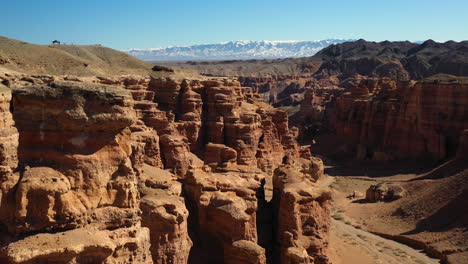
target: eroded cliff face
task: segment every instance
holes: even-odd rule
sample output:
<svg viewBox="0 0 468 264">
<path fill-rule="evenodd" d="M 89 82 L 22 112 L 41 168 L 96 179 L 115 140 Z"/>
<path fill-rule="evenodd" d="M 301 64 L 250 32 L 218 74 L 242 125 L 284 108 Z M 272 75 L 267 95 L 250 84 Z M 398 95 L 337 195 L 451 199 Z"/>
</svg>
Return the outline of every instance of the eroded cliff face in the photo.
<svg viewBox="0 0 468 264">
<path fill-rule="evenodd" d="M 9 88 L 0 87 L 0 164 L 1 189 L 0 220 L 2 230 L 0 256 L 2 263 L 204 263 L 274 263 L 273 256 L 287 248 L 295 247 L 303 258 L 299 261 L 294 257 L 286 257 L 279 263 L 325 263 L 329 217 L 329 196 L 317 185 L 323 173 L 323 166 L 320 160 L 311 157 L 309 150 L 300 147 L 296 141 L 298 130 L 288 128 L 288 116 L 283 112 L 263 103 L 255 90 L 240 86 L 236 79 L 175 80 L 132 76 L 117 78 L 77 78 L 50 76 L 22 76 L 18 78 L 8 77 Z M 272 182 L 273 173 L 279 166 L 287 166 L 289 173 L 297 173 L 301 187 L 290 189 L 287 183 L 275 184 L 275 200 L 282 201 L 274 206 L 265 195 L 265 185 Z M 292 247 L 282 238 L 285 232 L 303 233 Z M 290 196 L 296 197 L 305 207 L 291 209 Z M 285 217 L 301 224 L 292 227 L 285 223 Z"/>
<path fill-rule="evenodd" d="M 0 255 L 3 263 L 44 263 L 48 262 L 67 263 L 101 262 L 112 263 L 151 263 L 151 256 L 149 252 L 149 229 L 141 227 L 139 216 L 139 194 L 136 187 L 137 179 L 132 169 L 129 157 L 131 153 L 131 135 L 128 127 L 135 121 L 135 113 L 131 106 L 132 99 L 129 94 L 115 87 L 89 84 L 58 82 L 47 85 L 39 85 L 23 88 L 13 89 L 12 114 L 19 136 L 11 140 L 12 146 L 16 145 L 17 149 L 10 148 L 11 158 L 18 154 L 19 166 L 14 166 L 16 162 L 10 162 L 13 172 L 2 176 L 2 198 L 0 207 L 2 228 L 2 247 Z M 12 115 L 6 113 L 6 120 Z"/>
<path fill-rule="evenodd" d="M 399 158 L 410 158 L 431 157 L 435 159 L 442 159 L 454 155 L 459 147 L 459 141 L 463 130 L 468 127 L 468 110 L 465 106 L 468 99 L 468 86 L 463 79 L 451 76 L 436 76 L 419 82 L 396 82 L 389 79 L 380 79 L 360 77 L 347 80 L 347 92 L 337 99 L 334 119 L 332 122 L 338 136 L 345 137 L 358 146 L 357 151 L 357 159 L 364 159 L 385 160 Z"/>
<path fill-rule="evenodd" d="M 18 141 L 19 135 L 14 123 L 10 109 L 10 104 L 12 97 L 11 90 L 5 86 L 0 84 L 0 176 L 3 178 L 5 175 L 10 174 L 15 170 L 18 164 L 17 149 L 18 145 Z"/>
<path fill-rule="evenodd" d="M 292 165 L 288 164 L 283 165 L 275 170 L 274 179 L 274 186 L 273 205 L 277 229 L 275 238 L 277 247 L 276 254 L 277 263 L 318 263 L 322 264 L 330 263 L 327 256 L 328 240 L 328 236 L 330 225 L 329 219 L 330 212 L 331 192 L 325 188 L 320 188 L 314 185 L 317 175 L 323 172 L 323 165 L 320 160 L 314 160 L 308 169 L 299 169 L 297 163 Z"/>
<path fill-rule="evenodd" d="M 468 113 L 465 106 L 467 99 L 468 87 L 466 78 L 446 75 L 438 75 L 419 81 L 396 81 L 389 78 L 373 77 L 356 75 L 344 80 L 336 86 L 319 84 L 329 82 L 319 79 L 313 89 L 307 90 L 299 111 L 291 117 L 291 124 L 299 128 L 299 135 L 301 139 L 313 139 L 322 134 L 334 135 L 334 141 L 346 144 L 346 152 L 351 151 L 355 153 L 358 160 L 374 160 L 381 161 L 410 158 L 428 158 L 439 160 L 455 156 L 458 151 L 462 152 L 462 132 L 468 127 L 467 120 Z"/>
<path fill-rule="evenodd" d="M 288 117 L 283 111 L 275 109 L 262 101 L 256 92 L 248 87 L 241 87 L 238 81 L 234 79 L 226 79 L 199 81 L 186 81 L 179 82 L 169 79 L 152 79 L 147 89 L 155 92 L 155 101 L 165 114 L 156 122 L 146 122 L 147 125 L 152 127 L 165 137 L 162 147 L 173 153 L 164 158 L 168 168 L 177 167 L 176 174 L 183 176 L 187 172 L 191 157 L 184 155 L 191 152 L 203 158 L 207 156 L 205 147 L 208 143 L 221 144 L 233 149 L 237 154 L 236 164 L 257 167 L 270 174 L 281 162 L 284 156 L 298 157 L 299 147 L 295 140 L 295 132 L 288 129 Z"/>
</svg>

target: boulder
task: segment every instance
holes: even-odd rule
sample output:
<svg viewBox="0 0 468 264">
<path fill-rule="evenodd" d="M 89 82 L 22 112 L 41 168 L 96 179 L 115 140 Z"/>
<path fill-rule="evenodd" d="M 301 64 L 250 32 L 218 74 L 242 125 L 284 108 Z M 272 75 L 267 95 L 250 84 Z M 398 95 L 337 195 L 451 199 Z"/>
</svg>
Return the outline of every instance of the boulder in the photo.
<svg viewBox="0 0 468 264">
<path fill-rule="evenodd" d="M 366 200 L 371 202 L 384 201 L 390 201 L 399 199 L 405 196 L 405 191 L 401 186 L 396 184 L 381 183 L 376 185 L 371 185 L 366 191 Z"/>
</svg>

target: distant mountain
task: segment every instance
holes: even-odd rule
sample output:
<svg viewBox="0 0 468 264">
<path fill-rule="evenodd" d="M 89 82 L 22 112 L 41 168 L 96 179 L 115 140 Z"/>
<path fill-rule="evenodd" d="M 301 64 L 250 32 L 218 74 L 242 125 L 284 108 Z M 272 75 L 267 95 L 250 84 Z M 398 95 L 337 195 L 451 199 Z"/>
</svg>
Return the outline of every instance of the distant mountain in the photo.
<svg viewBox="0 0 468 264">
<path fill-rule="evenodd" d="M 378 42 L 373 42 L 367 41 L 361 40 L 332 45 L 318 52 L 313 58 L 322 58 L 323 62 L 318 72 L 319 74 L 338 75 L 342 78 L 350 77 L 356 74 L 371 76 L 389 77 L 398 80 L 406 80 L 410 79 L 417 80 L 422 79 L 437 74 L 447 74 L 459 76 L 468 76 L 468 41 L 454 42 L 456 41 L 449 41 L 441 43 L 430 40 L 425 41 L 419 44 L 406 41 L 392 42 L 388 41 Z"/>
<path fill-rule="evenodd" d="M 135 57 L 148 61 L 166 61 L 189 60 L 228 60 L 251 59 L 267 59 L 297 57 L 305 57 L 312 56 L 322 49 L 334 44 L 342 43 L 351 40 L 331 39 L 316 41 L 233 41 L 216 44 L 207 44 L 182 47 L 174 47 L 147 49 L 129 49 L 123 51 Z"/>
</svg>

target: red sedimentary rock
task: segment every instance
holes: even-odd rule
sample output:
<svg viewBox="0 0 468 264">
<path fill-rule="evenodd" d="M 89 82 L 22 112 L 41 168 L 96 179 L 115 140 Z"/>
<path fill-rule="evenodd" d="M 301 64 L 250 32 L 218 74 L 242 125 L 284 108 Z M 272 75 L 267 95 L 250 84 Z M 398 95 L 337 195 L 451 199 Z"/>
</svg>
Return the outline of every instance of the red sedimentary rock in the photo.
<svg viewBox="0 0 468 264">
<path fill-rule="evenodd" d="M 190 228 L 194 242 L 194 259 L 196 263 L 265 263 L 265 252 L 251 245 L 257 245 L 257 237 L 256 214 L 258 201 L 256 195 L 261 186 L 261 182 L 265 176 L 257 169 L 242 166 L 226 169 L 221 172 L 212 172 L 201 169 L 194 170 L 189 173 L 185 187 L 190 206 L 193 219 Z M 246 262 L 240 262 L 242 255 L 254 256 Z M 230 257 L 235 251 L 238 255 L 239 262 L 234 262 Z"/>
<path fill-rule="evenodd" d="M 321 188 L 312 184 L 320 178 L 323 171 L 323 164 L 318 160 L 312 162 L 309 170 L 302 170 L 297 168 L 298 164 L 284 165 L 275 170 L 273 181 L 274 190 L 273 197 L 274 218 L 276 235 L 275 239 L 276 245 L 275 258 L 280 261 L 276 263 L 299 263 L 322 264 L 330 263 L 327 256 L 328 242 L 328 237 L 330 225 L 329 217 L 331 206 L 331 192 L 326 188 Z"/>
<path fill-rule="evenodd" d="M 280 212 L 293 210 L 291 215 L 294 219 L 305 218 L 299 211 L 306 210 L 319 223 L 307 231 L 290 250 L 307 251 L 306 263 L 323 263 L 327 245 L 326 237 L 329 209 L 324 195 L 308 196 L 312 189 L 322 192 L 314 183 L 323 174 L 323 164 L 297 143 L 298 129 L 288 127 L 288 114 L 264 103 L 254 88 L 242 87 L 236 79 L 177 80 L 131 76 L 81 79 L 77 82 L 58 82 L 69 77 L 31 77 L 27 80 L 11 79 L 13 99 L 9 88 L 0 87 L 0 209 L 1 234 L 0 239 L 0 263 L 31 263 L 49 261 L 64 263 L 79 263 L 85 261 L 96 263 L 203 263 L 208 262 L 265 264 L 275 251 L 285 252 L 283 238 L 276 240 L 265 234 L 294 232 L 289 226 L 271 226 L 271 222 L 284 223 L 283 213 L 272 214 L 265 196 L 264 186 L 278 166 L 286 166 L 292 175 L 297 172 L 302 182 L 298 190 L 276 184 L 281 202 L 273 209 Z M 308 206 L 298 211 L 286 202 L 290 194 Z M 314 231 L 320 239 L 309 238 Z M 293 258 L 286 257 L 283 263 L 290 263 Z M 271 220 L 274 214 L 279 220 Z M 306 245 L 311 240 L 314 246 Z"/>
<path fill-rule="evenodd" d="M 1 263 L 64 262 L 69 263 L 87 260 L 92 262 L 151 263 L 151 257 L 149 251 L 149 229 L 141 227 L 138 215 L 139 209 L 139 197 L 136 178 L 130 162 L 131 144 L 131 135 L 129 127 L 135 120 L 135 113 L 131 106 L 132 99 L 126 91 L 110 86 L 64 82 L 56 82 L 46 85 L 37 85 L 13 90 L 13 115 L 19 134 L 18 156 L 21 167 L 15 168 L 17 172 L 2 178 L 2 186 L 1 223 L 8 229 L 1 232 L 17 241 L 5 245 L 0 255 Z M 44 232 L 54 232 L 51 234 L 41 234 Z M 32 232 L 40 234 L 29 236 Z"/>
<path fill-rule="evenodd" d="M 363 77 L 347 81 L 348 90 L 336 100 L 335 113 L 333 125 L 338 135 L 347 138 L 350 142 L 361 145 L 358 158 L 369 158 L 377 160 L 385 160 L 397 158 L 415 158 L 428 156 L 437 159 L 442 159 L 455 154 L 462 131 L 468 127 L 468 112 L 465 106 L 468 95 L 468 86 L 465 79 L 452 76 L 440 75 L 417 82 L 405 82 L 397 83 L 388 79 L 379 79 Z"/>
</svg>

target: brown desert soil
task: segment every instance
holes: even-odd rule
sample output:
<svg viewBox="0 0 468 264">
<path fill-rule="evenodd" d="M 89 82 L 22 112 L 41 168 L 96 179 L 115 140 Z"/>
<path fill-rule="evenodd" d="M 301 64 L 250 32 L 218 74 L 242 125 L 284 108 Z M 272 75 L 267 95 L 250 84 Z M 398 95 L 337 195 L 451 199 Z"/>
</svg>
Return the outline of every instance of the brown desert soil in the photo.
<svg viewBox="0 0 468 264">
<path fill-rule="evenodd" d="M 468 200 L 468 188 L 466 184 L 468 180 L 468 171 L 463 164 L 455 166 L 450 161 L 433 169 L 422 169 L 429 164 L 418 162 L 402 162 L 393 164 L 379 165 L 352 163 L 341 163 L 325 159 L 326 167 L 325 171 L 328 175 L 332 175 L 335 181 L 330 186 L 333 190 L 334 211 L 331 236 L 331 257 L 334 263 L 439 263 L 439 259 L 446 263 L 468 263 L 468 242 L 466 201 Z M 365 200 L 366 189 L 370 186 L 381 182 L 398 184 L 406 190 L 406 196 L 396 201 L 371 203 Z M 361 197 L 350 198 L 354 191 L 364 195 Z M 399 169 L 396 173 L 392 166 Z"/>
</svg>

